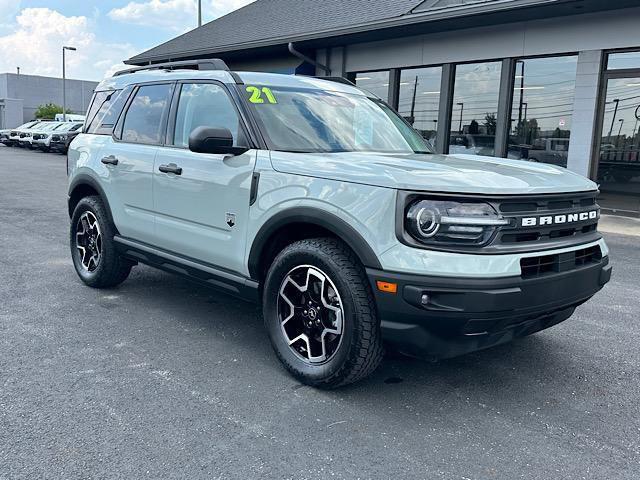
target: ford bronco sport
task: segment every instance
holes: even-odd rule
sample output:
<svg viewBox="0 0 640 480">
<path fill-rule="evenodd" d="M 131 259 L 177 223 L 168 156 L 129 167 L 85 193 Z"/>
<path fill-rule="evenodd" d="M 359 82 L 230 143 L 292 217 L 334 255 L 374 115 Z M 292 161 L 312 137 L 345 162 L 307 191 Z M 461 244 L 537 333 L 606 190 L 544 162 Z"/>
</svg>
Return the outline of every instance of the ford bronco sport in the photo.
<svg viewBox="0 0 640 480">
<path fill-rule="evenodd" d="M 416 131 L 382 101 L 346 82 L 297 76 L 231 71 L 219 60 L 137 67 L 106 79 L 96 89 L 83 132 L 73 140 L 68 155 L 70 234 L 71 255 L 79 278 L 90 287 L 111 288 L 123 282 L 138 262 L 177 273 L 240 297 L 261 302 L 266 329 L 278 358 L 295 377 L 308 384 L 328 388 L 356 381 L 371 373 L 382 359 L 384 341 L 405 353 L 444 359 L 535 333 L 566 319 L 611 278 L 607 247 L 598 232 L 597 185 L 558 166 L 479 156 L 434 154 Z"/>
</svg>

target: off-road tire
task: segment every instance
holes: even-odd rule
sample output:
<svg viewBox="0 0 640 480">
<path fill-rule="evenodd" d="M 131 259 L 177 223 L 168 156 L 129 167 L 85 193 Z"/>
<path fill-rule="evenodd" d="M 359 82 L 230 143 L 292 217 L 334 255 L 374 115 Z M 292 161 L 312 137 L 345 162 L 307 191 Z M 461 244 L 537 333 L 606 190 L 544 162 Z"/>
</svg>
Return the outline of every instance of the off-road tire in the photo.
<svg viewBox="0 0 640 480">
<path fill-rule="evenodd" d="M 102 201 L 99 196 L 88 196 L 81 199 L 75 208 L 71 219 L 70 232 L 70 243 L 71 253 L 75 269 L 81 280 L 87 285 L 94 288 L 109 288 L 117 286 L 126 280 L 135 263 L 123 258 L 118 252 L 113 238 L 116 230 L 109 217 Z M 102 239 L 101 244 L 101 258 L 95 270 L 89 271 L 82 266 L 82 260 L 77 248 L 78 223 L 84 212 L 90 212 L 97 220 L 100 230 Z"/>
<path fill-rule="evenodd" d="M 363 266 L 353 252 L 341 241 L 331 238 L 314 238 L 296 242 L 286 247 L 276 256 L 269 269 L 264 283 L 263 296 L 263 313 L 265 325 L 275 352 L 287 370 L 303 383 L 316 387 L 328 389 L 343 386 L 360 380 L 368 376 L 378 367 L 384 356 L 379 323 L 372 292 Z M 339 294 L 344 312 L 343 319 L 343 336 L 339 345 L 331 357 L 321 364 L 311 364 L 304 360 L 290 347 L 286 337 L 281 328 L 281 322 L 278 310 L 278 299 L 282 283 L 292 269 L 303 265 L 317 268 L 326 274 L 335 286 Z"/>
</svg>

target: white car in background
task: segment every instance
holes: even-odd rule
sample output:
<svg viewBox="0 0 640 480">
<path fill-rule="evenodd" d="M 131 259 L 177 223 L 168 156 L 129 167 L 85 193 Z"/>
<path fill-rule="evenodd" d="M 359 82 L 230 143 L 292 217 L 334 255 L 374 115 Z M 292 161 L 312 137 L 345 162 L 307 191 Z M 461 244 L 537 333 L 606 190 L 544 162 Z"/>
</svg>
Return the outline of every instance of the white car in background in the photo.
<svg viewBox="0 0 640 480">
<path fill-rule="evenodd" d="M 46 151 L 50 151 L 52 136 L 65 134 L 76 131 L 82 128 L 83 124 L 82 122 L 56 122 L 55 127 L 33 133 L 32 142 L 33 147 Z"/>
<path fill-rule="evenodd" d="M 35 120 L 37 121 L 31 121 L 10 130 L 8 140 L 6 144 L 12 146 L 18 145 L 19 143 L 20 134 L 29 129 L 37 125 L 42 122 Z"/>
<path fill-rule="evenodd" d="M 59 125 L 59 122 L 49 121 L 42 121 L 37 124 L 32 126 L 31 127 L 20 132 L 18 140 L 20 146 L 28 148 L 33 148 L 33 136 L 38 133 L 43 132 L 49 131 Z"/>
<path fill-rule="evenodd" d="M 84 122 L 85 120 L 85 115 L 72 114 L 68 113 L 66 115 L 66 122 Z M 55 121 L 61 122 L 65 121 L 65 117 L 64 115 L 60 113 L 61 114 L 56 114 L 54 118 Z"/>
</svg>

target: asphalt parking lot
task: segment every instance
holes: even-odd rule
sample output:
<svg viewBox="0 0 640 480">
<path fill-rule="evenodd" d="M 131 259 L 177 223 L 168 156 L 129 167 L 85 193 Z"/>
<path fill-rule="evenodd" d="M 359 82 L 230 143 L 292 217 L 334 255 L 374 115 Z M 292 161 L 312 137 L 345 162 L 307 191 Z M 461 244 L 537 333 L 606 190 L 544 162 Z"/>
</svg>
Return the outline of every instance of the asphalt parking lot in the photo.
<svg viewBox="0 0 640 480">
<path fill-rule="evenodd" d="M 300 384 L 286 374 L 273 354 L 255 307 L 147 267 L 137 267 L 129 280 L 117 289 L 101 292 L 83 286 L 74 273 L 68 250 L 65 156 L 0 147 L 0 478 L 131 478 L 452 479 L 640 479 L 640 237 L 607 234 L 615 270 L 611 283 L 571 319 L 551 329 L 504 346 L 438 363 L 388 357 L 380 369 L 367 381 L 336 391 L 318 391 Z"/>
</svg>

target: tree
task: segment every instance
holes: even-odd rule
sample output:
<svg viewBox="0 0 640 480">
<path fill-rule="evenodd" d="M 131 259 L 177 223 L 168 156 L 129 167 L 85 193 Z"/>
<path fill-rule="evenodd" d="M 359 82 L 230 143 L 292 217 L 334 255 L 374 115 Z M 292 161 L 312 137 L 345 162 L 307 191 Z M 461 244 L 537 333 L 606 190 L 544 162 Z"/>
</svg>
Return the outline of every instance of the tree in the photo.
<svg viewBox="0 0 640 480">
<path fill-rule="evenodd" d="M 496 134 L 497 126 L 497 122 L 496 115 L 491 113 L 487 113 L 485 116 L 484 125 L 486 128 L 488 136 L 489 135 L 494 135 Z"/>
<path fill-rule="evenodd" d="M 479 126 L 478 122 L 475 119 L 470 122 L 470 123 L 468 131 L 469 134 L 478 134 L 479 132 Z"/>
<path fill-rule="evenodd" d="M 48 103 L 43 105 L 39 105 L 34 115 L 36 119 L 54 119 L 56 114 L 62 114 L 64 109 L 60 106 L 52 103 Z M 66 111 L 67 114 L 72 113 L 68 108 Z"/>
</svg>

